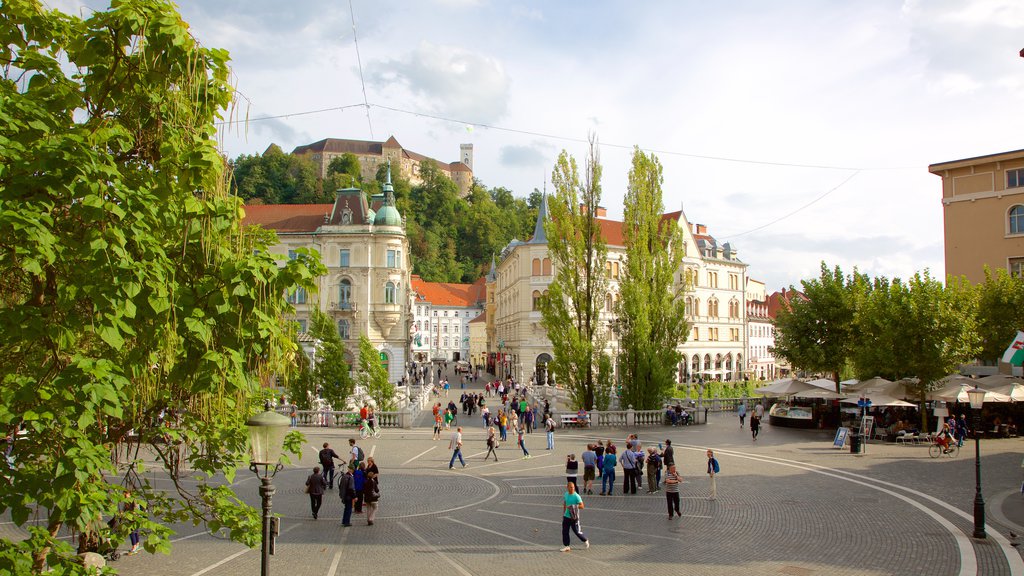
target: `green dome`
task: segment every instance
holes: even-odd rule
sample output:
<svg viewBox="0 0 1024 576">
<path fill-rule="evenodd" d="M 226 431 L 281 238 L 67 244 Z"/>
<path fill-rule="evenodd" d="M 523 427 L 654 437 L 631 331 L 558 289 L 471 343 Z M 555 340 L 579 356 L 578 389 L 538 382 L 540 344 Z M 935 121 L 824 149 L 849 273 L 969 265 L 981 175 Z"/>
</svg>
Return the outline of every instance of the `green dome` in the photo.
<svg viewBox="0 0 1024 576">
<path fill-rule="evenodd" d="M 376 213 L 374 221 L 374 225 L 379 226 L 402 226 L 402 221 L 399 211 L 393 206 L 385 205 L 380 207 Z"/>
</svg>

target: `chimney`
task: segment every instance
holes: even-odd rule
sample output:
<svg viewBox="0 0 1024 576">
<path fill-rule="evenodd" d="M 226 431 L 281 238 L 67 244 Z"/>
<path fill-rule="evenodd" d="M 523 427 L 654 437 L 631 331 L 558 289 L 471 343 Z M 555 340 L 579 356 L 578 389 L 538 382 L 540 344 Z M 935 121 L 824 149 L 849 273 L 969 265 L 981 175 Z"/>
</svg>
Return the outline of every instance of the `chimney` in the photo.
<svg viewBox="0 0 1024 576">
<path fill-rule="evenodd" d="M 606 208 L 602 206 L 598 206 L 595 211 L 597 218 L 607 218 L 607 212 Z M 579 206 L 580 214 L 587 215 L 587 208 L 584 203 L 580 203 Z"/>
<path fill-rule="evenodd" d="M 706 225 L 701 224 L 697 223 L 699 224 L 696 224 L 697 234 L 707 234 L 707 230 Z"/>
</svg>

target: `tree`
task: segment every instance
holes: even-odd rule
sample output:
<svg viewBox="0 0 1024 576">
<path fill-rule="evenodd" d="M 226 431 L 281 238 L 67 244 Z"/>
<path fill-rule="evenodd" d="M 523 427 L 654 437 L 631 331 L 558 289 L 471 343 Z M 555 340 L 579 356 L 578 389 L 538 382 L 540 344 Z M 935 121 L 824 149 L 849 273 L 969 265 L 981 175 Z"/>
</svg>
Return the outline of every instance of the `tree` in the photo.
<svg viewBox="0 0 1024 576">
<path fill-rule="evenodd" d="M 387 371 L 382 364 L 380 353 L 374 347 L 372 343 L 366 336 L 362 334 L 359 345 L 359 364 L 360 368 L 359 381 L 365 392 L 375 403 L 378 410 L 386 411 L 395 409 L 395 387 L 389 380 Z"/>
<path fill-rule="evenodd" d="M 619 357 L 622 398 L 627 404 L 643 410 L 660 408 L 674 387 L 676 369 L 682 357 L 679 347 L 685 341 L 688 334 L 685 305 L 681 292 L 686 286 L 677 287 L 674 276 L 681 268 L 685 249 L 682 231 L 674 221 L 663 219 L 662 166 L 654 155 L 647 155 L 637 147 L 634 151 L 624 209 L 625 273 L 619 285 L 621 296 L 617 312 L 619 323 L 621 353 Z"/>
<path fill-rule="evenodd" d="M 774 354 L 788 361 L 794 368 L 830 374 L 836 385 L 837 392 L 840 391 L 840 372 L 852 354 L 855 338 L 854 323 L 858 293 L 866 288 L 866 280 L 855 272 L 848 280 L 837 265 L 832 271 L 822 261 L 819 279 L 802 280 L 803 293 L 797 295 L 779 310 L 775 321 L 776 331 Z"/>
<path fill-rule="evenodd" d="M 320 391 L 320 396 L 337 409 L 342 407 L 353 391 L 354 384 L 350 377 L 350 368 L 345 359 L 345 349 L 337 328 L 330 317 L 314 307 L 311 312 L 309 333 L 317 342 L 316 362 L 312 369 L 312 382 Z"/>
<path fill-rule="evenodd" d="M 339 187 L 347 187 L 358 186 L 361 181 L 361 167 L 358 157 L 351 153 L 345 153 L 340 156 L 331 159 L 327 168 L 327 174 L 341 176 L 337 182 Z"/>
<path fill-rule="evenodd" d="M 232 101 L 225 51 L 200 47 L 170 1 L 128 0 L 82 18 L 44 9 L 35 0 L 11 0 L 0 13 L 2 75 L 0 87 L 0 295 L 0 427 L 13 441 L 14 466 L 0 460 L 0 508 L 32 535 L 22 543 L 0 538 L 0 573 L 84 573 L 68 544 L 56 537 L 61 527 L 123 540 L 127 525 L 139 527 L 149 552 L 170 550 L 171 523 L 191 519 L 252 546 L 260 540 L 259 517 L 224 486 L 203 481 L 223 472 L 229 480 L 246 459 L 247 435 L 244 422 L 257 408 L 260 381 L 281 370 L 294 352 L 282 317 L 288 310 L 284 290 L 296 285 L 311 289 L 324 268 L 306 251 L 281 267 L 267 249 L 277 241 L 271 233 L 241 228 L 242 202 L 228 193 L 224 162 L 216 146 L 214 122 Z M 173 491 L 157 490 L 139 475 L 139 445 L 154 450 L 173 483 Z M 104 522 L 126 501 L 146 504 L 119 528 L 112 529 Z M 197 484 L 180 482 L 178 457 L 200 479 Z M 44 526 L 26 526 L 29 516 L 44 508 L 47 512 Z M 203 446 L 182 456 L 181 447 Z M 123 454 L 129 439 L 136 451 Z"/>
<path fill-rule="evenodd" d="M 985 272 L 985 282 L 976 286 L 978 303 L 977 326 L 981 341 L 978 358 L 986 363 L 997 363 L 1008 346 L 1013 340 L 1018 330 L 1024 329 L 1024 278 L 1011 275 L 1001 268 L 994 273 L 986 267 Z"/>
<path fill-rule="evenodd" d="M 596 142 L 592 137 L 582 182 L 575 159 L 563 150 L 552 172 L 553 196 L 549 203 L 550 216 L 544 224 L 554 277 L 548 288 L 548 295 L 541 300 L 542 323 L 552 344 L 553 358 L 550 367 L 569 392 L 572 404 L 577 408 L 592 409 L 601 390 L 598 386 L 599 361 L 605 347 L 605 328 L 599 315 L 607 292 L 607 280 L 604 273 L 607 251 L 596 217 L 601 198 L 601 168 Z"/>
</svg>

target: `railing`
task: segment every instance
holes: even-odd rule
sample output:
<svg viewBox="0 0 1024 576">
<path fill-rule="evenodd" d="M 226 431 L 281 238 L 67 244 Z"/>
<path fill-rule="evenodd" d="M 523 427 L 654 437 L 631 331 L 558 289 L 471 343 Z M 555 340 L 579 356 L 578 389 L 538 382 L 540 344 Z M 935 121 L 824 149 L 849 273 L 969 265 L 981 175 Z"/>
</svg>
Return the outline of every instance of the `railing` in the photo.
<svg viewBox="0 0 1024 576">
<path fill-rule="evenodd" d="M 330 302 L 330 310 L 343 311 L 356 312 L 356 303 L 350 301 L 348 302 Z"/>
<path fill-rule="evenodd" d="M 303 427 L 318 427 L 358 429 L 362 422 L 357 411 L 332 411 L 298 410 L 296 414 L 296 426 Z M 386 412 L 375 412 L 375 425 L 379 428 L 399 428 L 403 427 L 402 417 L 403 413 L 399 411 L 388 411 Z M 278 407 L 276 411 L 286 416 L 290 416 L 290 410 L 286 407 Z"/>
</svg>

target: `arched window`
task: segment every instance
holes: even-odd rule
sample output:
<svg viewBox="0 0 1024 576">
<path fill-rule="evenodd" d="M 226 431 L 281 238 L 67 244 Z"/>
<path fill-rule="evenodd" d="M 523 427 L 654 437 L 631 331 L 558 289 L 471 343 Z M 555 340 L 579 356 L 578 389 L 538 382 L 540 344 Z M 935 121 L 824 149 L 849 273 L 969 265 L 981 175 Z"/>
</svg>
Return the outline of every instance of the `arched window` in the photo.
<svg viewBox="0 0 1024 576">
<path fill-rule="evenodd" d="M 1024 205 L 1016 205 L 1011 208 L 1009 212 L 1009 234 L 1024 234 Z"/>
<path fill-rule="evenodd" d="M 350 280 L 346 279 L 342 279 L 339 285 L 338 299 L 339 309 L 351 309 L 351 296 L 352 286 Z"/>
<path fill-rule="evenodd" d="M 718 317 L 718 301 L 715 299 L 710 299 L 708 303 L 708 316 L 714 318 Z"/>
<path fill-rule="evenodd" d="M 544 258 L 542 264 L 542 270 L 544 276 L 550 276 L 552 273 L 551 260 L 548 258 Z"/>
<path fill-rule="evenodd" d="M 541 295 L 540 291 L 535 290 L 532 294 L 532 310 L 536 311 L 540 310 L 540 303 L 542 295 Z"/>
<path fill-rule="evenodd" d="M 611 294 L 606 294 L 605 304 L 605 308 L 607 312 L 611 312 L 612 310 L 612 305 L 613 301 L 612 296 Z"/>
<path fill-rule="evenodd" d="M 693 316 L 693 300 L 690 296 L 685 299 L 685 312 L 686 316 Z"/>
<path fill-rule="evenodd" d="M 712 368 L 711 358 L 709 354 L 706 354 L 704 358 L 704 367 L 705 371 L 710 371 Z"/>
<path fill-rule="evenodd" d="M 342 340 L 346 340 L 350 338 L 350 326 L 349 321 L 345 319 L 342 319 L 337 322 L 338 335 Z"/>
<path fill-rule="evenodd" d="M 700 316 L 700 300 L 699 298 L 695 298 L 694 300 L 693 315 L 696 316 Z"/>
<path fill-rule="evenodd" d="M 394 283 L 389 281 L 385 286 L 385 304 L 397 304 L 397 288 Z"/>
<path fill-rule="evenodd" d="M 541 262 L 540 258 L 534 258 L 532 261 L 532 276 L 540 276 L 542 271 Z"/>
</svg>

